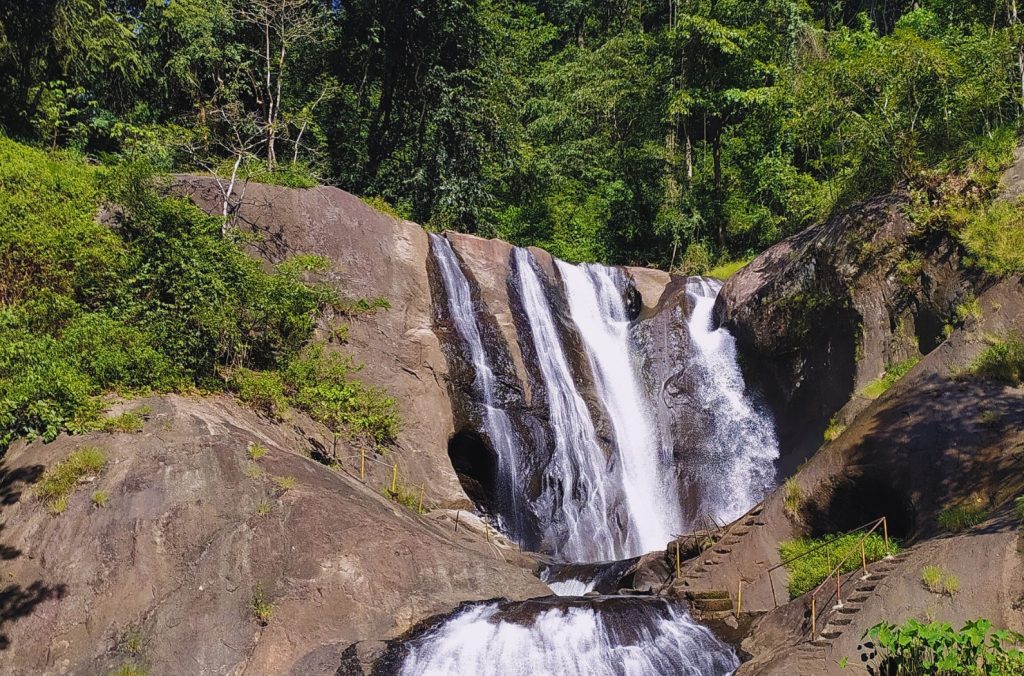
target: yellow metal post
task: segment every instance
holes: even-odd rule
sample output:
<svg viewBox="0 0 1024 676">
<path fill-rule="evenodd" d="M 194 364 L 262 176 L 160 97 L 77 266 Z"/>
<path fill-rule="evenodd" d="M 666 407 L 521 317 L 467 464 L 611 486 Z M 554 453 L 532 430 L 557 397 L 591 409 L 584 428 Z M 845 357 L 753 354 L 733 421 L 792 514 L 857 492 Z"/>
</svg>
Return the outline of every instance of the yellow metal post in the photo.
<svg viewBox="0 0 1024 676">
<path fill-rule="evenodd" d="M 425 484 L 421 484 L 421 488 L 419 497 L 418 508 L 418 513 L 422 515 L 423 509 L 423 500 L 425 488 Z"/>
<path fill-rule="evenodd" d="M 811 634 L 812 638 L 812 641 L 816 639 L 816 599 L 812 593 L 811 604 L 811 614 L 812 630 Z"/>
<path fill-rule="evenodd" d="M 360 476 L 361 481 L 365 482 L 365 460 L 366 462 L 365 448 L 361 448 Z"/>
<path fill-rule="evenodd" d="M 885 551 L 887 558 L 890 553 L 889 544 L 889 540 L 887 522 L 887 518 L 882 516 L 882 520 L 884 539 Z"/>
<path fill-rule="evenodd" d="M 677 540 L 676 544 L 675 561 L 675 566 L 676 576 L 677 580 L 680 577 L 681 569 L 680 544 Z"/>
<path fill-rule="evenodd" d="M 458 533 L 457 532 L 459 524 L 459 520 L 461 512 L 462 511 L 458 510 L 457 511 L 455 522 L 454 532 Z"/>
<path fill-rule="evenodd" d="M 742 590 L 743 582 L 741 578 L 738 583 L 737 602 L 737 608 L 736 613 L 737 617 L 741 614 L 742 610 Z"/>
<path fill-rule="evenodd" d="M 391 489 L 391 493 L 397 494 L 397 486 L 398 468 L 396 462 L 393 466 L 392 478 Z"/>
<path fill-rule="evenodd" d="M 861 542 L 862 567 L 865 580 L 868 576 L 868 571 L 866 563 L 865 543 L 863 538 Z"/>
</svg>

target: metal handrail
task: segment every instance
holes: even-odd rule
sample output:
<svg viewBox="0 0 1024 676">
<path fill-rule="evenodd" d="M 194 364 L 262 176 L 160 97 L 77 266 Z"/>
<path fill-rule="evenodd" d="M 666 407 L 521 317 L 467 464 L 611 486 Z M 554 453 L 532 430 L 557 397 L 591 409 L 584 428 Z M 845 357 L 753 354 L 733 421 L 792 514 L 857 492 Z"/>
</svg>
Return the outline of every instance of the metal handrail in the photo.
<svg viewBox="0 0 1024 676">
<path fill-rule="evenodd" d="M 810 549 L 783 561 L 767 569 L 765 572 L 768 576 L 773 596 L 773 602 L 776 608 L 779 606 L 772 573 L 776 570 L 824 548 L 831 548 L 834 544 L 834 539 L 861 531 L 871 526 L 871 530 L 866 533 L 865 537 L 876 529 L 879 524 L 886 522 L 886 517 L 883 516 L 852 529 L 839 534 L 832 540 L 824 542 Z M 887 527 L 886 530 L 886 550 L 888 553 L 888 546 Z M 844 558 L 840 565 L 844 564 L 847 559 Z M 826 580 L 830 579 L 831 573 L 830 573 Z"/>
</svg>

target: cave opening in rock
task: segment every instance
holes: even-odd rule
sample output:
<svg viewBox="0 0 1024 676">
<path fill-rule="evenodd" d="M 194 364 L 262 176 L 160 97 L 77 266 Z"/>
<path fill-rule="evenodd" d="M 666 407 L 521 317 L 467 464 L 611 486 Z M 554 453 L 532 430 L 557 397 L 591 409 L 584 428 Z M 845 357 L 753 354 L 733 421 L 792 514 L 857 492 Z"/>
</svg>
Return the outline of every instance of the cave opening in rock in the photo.
<svg viewBox="0 0 1024 676">
<path fill-rule="evenodd" d="M 887 518 L 889 535 L 894 538 L 905 539 L 913 533 L 915 524 L 914 509 L 909 499 L 889 478 L 871 473 L 863 473 L 842 478 L 808 500 L 803 509 L 805 522 L 810 530 L 811 537 L 819 537 L 832 533 L 840 533 L 852 530 L 883 516 Z"/>
<path fill-rule="evenodd" d="M 497 457 L 481 435 L 471 430 L 462 430 L 450 438 L 448 445 L 448 454 L 463 489 L 477 507 L 486 512 L 494 513 L 497 508 Z"/>
</svg>

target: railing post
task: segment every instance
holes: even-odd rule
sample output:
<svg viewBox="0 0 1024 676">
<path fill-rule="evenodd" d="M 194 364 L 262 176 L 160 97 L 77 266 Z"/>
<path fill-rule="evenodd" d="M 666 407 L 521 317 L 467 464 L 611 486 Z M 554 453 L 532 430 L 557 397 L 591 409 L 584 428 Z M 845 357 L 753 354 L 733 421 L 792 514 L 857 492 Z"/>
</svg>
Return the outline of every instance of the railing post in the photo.
<svg viewBox="0 0 1024 676">
<path fill-rule="evenodd" d="M 811 617 L 812 629 L 811 633 L 812 641 L 816 640 L 816 599 L 812 591 L 811 604 Z"/>
<path fill-rule="evenodd" d="M 675 572 L 677 580 L 680 578 L 681 567 L 680 552 L 680 545 L 679 541 L 676 542 L 675 563 Z"/>
<path fill-rule="evenodd" d="M 454 532 L 457 533 L 458 527 L 459 525 L 459 521 L 461 510 L 457 510 L 454 529 Z"/>
<path fill-rule="evenodd" d="M 774 582 L 772 574 L 773 570 L 769 570 L 768 573 L 773 599 L 774 607 L 778 608 L 777 596 L 776 591 L 774 586 Z"/>
<path fill-rule="evenodd" d="M 360 481 L 365 482 L 365 462 L 366 458 L 365 455 L 365 448 L 361 448 L 360 477 Z"/>
<path fill-rule="evenodd" d="M 738 583 L 737 602 L 736 617 L 739 618 L 739 616 L 742 612 L 742 590 L 743 582 L 742 577 Z"/>
<path fill-rule="evenodd" d="M 866 561 L 865 540 L 863 537 L 861 540 L 861 545 L 862 565 L 863 573 L 862 580 L 867 580 L 870 576 L 868 572 Z"/>
<path fill-rule="evenodd" d="M 392 473 L 391 492 L 393 494 L 397 494 L 397 484 L 398 470 L 397 463 L 394 463 L 392 469 L 393 469 Z"/>
<path fill-rule="evenodd" d="M 887 559 L 891 558 L 887 522 L 887 518 L 883 516 L 882 521 L 884 537 L 885 554 L 885 558 Z"/>
<path fill-rule="evenodd" d="M 839 609 L 844 607 L 841 597 L 841 571 L 841 564 L 836 570 L 836 592 L 837 602 L 833 609 Z"/>
</svg>

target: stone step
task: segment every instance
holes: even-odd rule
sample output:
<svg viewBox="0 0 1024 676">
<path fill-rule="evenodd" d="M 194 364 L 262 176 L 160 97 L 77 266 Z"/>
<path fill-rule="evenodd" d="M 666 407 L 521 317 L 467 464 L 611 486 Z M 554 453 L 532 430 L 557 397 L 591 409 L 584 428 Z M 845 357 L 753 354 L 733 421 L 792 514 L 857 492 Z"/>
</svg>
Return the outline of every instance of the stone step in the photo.
<svg viewBox="0 0 1024 676">
<path fill-rule="evenodd" d="M 695 600 L 694 607 L 703 613 L 711 612 L 728 611 L 732 610 L 733 606 L 733 602 L 729 599 L 705 599 L 701 600 Z"/>
<path fill-rule="evenodd" d="M 736 545 L 742 542 L 742 540 L 738 538 L 729 538 L 727 539 L 723 539 L 720 544 L 727 547 L 731 547 Z"/>
<path fill-rule="evenodd" d="M 822 638 L 818 638 L 810 642 L 809 644 L 817 648 L 822 648 L 827 647 L 831 645 L 831 640 L 826 640 Z"/>
<path fill-rule="evenodd" d="M 836 609 L 837 613 L 848 614 L 854 614 L 860 612 L 860 607 L 854 606 L 850 606 L 844 605 L 844 607 Z"/>
<path fill-rule="evenodd" d="M 760 515 L 763 511 L 763 504 L 758 506 L 757 506 L 750 510 L 748 514 L 750 516 L 756 516 Z"/>
<path fill-rule="evenodd" d="M 837 618 L 830 620 L 829 624 L 836 626 L 844 626 L 848 625 L 852 623 L 852 618 L 846 617 L 841 618 Z"/>
<path fill-rule="evenodd" d="M 704 564 L 709 565 L 719 565 L 723 563 L 722 561 L 711 559 L 713 560 L 705 560 Z"/>
<path fill-rule="evenodd" d="M 707 590 L 705 591 L 693 592 L 691 597 L 695 600 L 714 600 L 729 599 L 730 597 L 729 592 L 724 590 Z"/>
<path fill-rule="evenodd" d="M 820 635 L 822 638 L 830 641 L 836 639 L 842 635 L 842 631 L 837 629 L 822 631 Z"/>
<path fill-rule="evenodd" d="M 725 619 L 733 616 L 733 612 L 730 610 L 726 611 L 712 611 L 700 613 L 700 619 L 705 621 L 710 620 L 716 620 Z"/>
<path fill-rule="evenodd" d="M 876 588 L 878 584 L 868 584 L 855 587 L 855 591 L 860 592 L 873 592 Z"/>
<path fill-rule="evenodd" d="M 871 596 L 864 594 L 866 595 L 862 595 L 852 596 L 850 598 L 846 599 L 846 603 L 860 604 L 866 601 Z"/>
<path fill-rule="evenodd" d="M 702 567 L 698 566 L 699 567 L 693 568 L 694 572 L 699 573 L 705 573 L 709 572 L 707 568 Z"/>
<path fill-rule="evenodd" d="M 731 553 L 732 549 L 725 547 L 717 547 L 713 549 L 714 553 L 723 555 Z"/>
<path fill-rule="evenodd" d="M 743 536 L 749 533 L 749 529 L 741 528 L 737 528 L 731 532 L 731 535 L 738 536 Z"/>
</svg>

